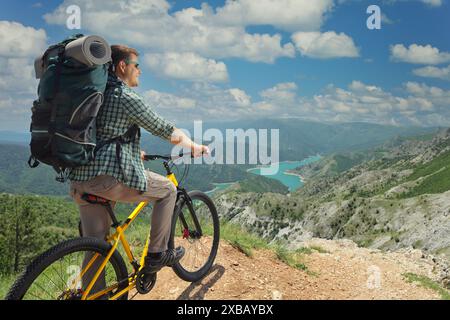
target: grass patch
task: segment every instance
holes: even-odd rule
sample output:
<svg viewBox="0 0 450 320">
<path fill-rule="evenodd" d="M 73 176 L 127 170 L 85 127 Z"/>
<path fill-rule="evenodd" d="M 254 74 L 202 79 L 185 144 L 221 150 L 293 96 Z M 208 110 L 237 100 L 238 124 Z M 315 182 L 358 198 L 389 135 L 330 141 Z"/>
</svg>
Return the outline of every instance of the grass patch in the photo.
<svg viewBox="0 0 450 320">
<path fill-rule="evenodd" d="M 326 250 L 319 246 L 310 246 L 309 248 L 312 250 L 314 250 L 320 253 L 330 253 L 330 252 Z"/>
<path fill-rule="evenodd" d="M 306 247 L 302 247 L 295 250 L 295 253 L 300 254 L 304 254 L 309 255 L 316 251 L 319 253 L 328 253 L 330 252 L 326 250 L 319 246 L 311 245 L 313 246 Z"/>
<path fill-rule="evenodd" d="M 312 249 L 303 247 L 293 251 L 289 251 L 284 247 L 278 244 L 274 246 L 273 250 L 274 249 L 278 259 L 290 266 L 296 269 L 300 270 L 305 271 L 308 275 L 317 277 L 319 274 L 315 272 L 309 270 L 308 268 L 302 261 L 305 254 L 312 254 Z"/>
<path fill-rule="evenodd" d="M 12 275 L 4 275 L 0 274 L 0 300 L 3 300 L 17 277 L 19 276 L 19 274 L 15 275 L 11 274 Z"/>
<path fill-rule="evenodd" d="M 299 254 L 308 254 L 306 255 L 312 254 L 313 250 L 310 248 L 306 247 L 302 247 L 295 250 L 295 252 Z"/>
<path fill-rule="evenodd" d="M 252 258 L 254 249 L 258 249 L 269 248 L 267 241 L 258 237 L 258 236 L 251 233 L 242 229 L 240 226 L 229 223 L 221 223 L 221 239 L 228 241 L 231 245 L 245 254 Z"/>
<path fill-rule="evenodd" d="M 374 239 L 370 238 L 366 238 L 359 240 L 353 239 L 359 248 L 360 247 L 368 247 L 373 243 Z"/>
<path fill-rule="evenodd" d="M 299 256 L 301 256 L 301 254 L 296 251 L 292 252 L 281 246 L 276 246 L 275 249 L 276 254 L 278 259 L 279 259 L 288 265 L 292 267 L 300 270 L 307 271 L 307 266 L 299 261 Z"/>
<path fill-rule="evenodd" d="M 228 241 L 231 245 L 251 258 L 254 250 L 265 249 L 273 250 L 279 260 L 296 269 L 305 271 L 308 275 L 317 276 L 317 274 L 308 270 L 308 267 L 301 261 L 303 256 L 306 254 L 311 254 L 315 250 L 322 252 L 326 252 L 319 247 L 311 248 L 302 247 L 294 251 L 290 251 L 280 244 L 269 245 L 268 242 L 256 235 L 242 229 L 241 226 L 229 223 L 223 223 L 221 226 L 221 239 Z"/>
<path fill-rule="evenodd" d="M 411 283 L 415 282 L 419 284 L 420 286 L 434 290 L 436 292 L 441 295 L 441 299 L 444 300 L 450 300 L 450 294 L 448 290 L 444 288 L 440 285 L 427 277 L 418 275 L 413 273 L 406 273 L 402 275 L 405 277 L 405 278 L 407 282 Z"/>
</svg>

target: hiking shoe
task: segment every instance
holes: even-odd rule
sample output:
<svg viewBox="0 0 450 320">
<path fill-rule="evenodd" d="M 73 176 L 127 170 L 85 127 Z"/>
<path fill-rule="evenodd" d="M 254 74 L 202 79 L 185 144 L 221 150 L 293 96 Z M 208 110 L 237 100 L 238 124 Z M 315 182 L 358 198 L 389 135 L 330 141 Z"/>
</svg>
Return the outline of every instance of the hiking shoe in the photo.
<svg viewBox="0 0 450 320">
<path fill-rule="evenodd" d="M 185 253 L 185 249 L 180 246 L 174 249 L 169 249 L 166 251 L 159 253 L 148 253 L 145 259 L 144 270 L 146 273 L 150 273 L 159 271 L 162 267 L 167 266 L 171 266 L 177 262 L 183 257 Z"/>
</svg>

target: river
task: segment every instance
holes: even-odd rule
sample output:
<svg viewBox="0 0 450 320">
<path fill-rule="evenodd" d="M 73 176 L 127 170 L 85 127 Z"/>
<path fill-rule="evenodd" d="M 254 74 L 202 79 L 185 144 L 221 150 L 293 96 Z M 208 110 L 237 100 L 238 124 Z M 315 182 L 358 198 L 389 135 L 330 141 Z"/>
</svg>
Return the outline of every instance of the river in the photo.
<svg viewBox="0 0 450 320">
<path fill-rule="evenodd" d="M 303 185 L 303 182 L 300 176 L 292 173 L 287 173 L 286 171 L 290 170 L 318 161 L 321 157 L 318 155 L 312 156 L 307 158 L 300 161 L 286 161 L 278 163 L 279 167 L 277 174 L 273 175 L 264 175 L 265 177 L 274 179 L 278 180 L 286 186 L 287 186 L 290 192 L 294 191 Z M 249 169 L 247 171 L 251 173 L 261 175 L 260 167 Z"/>
<path fill-rule="evenodd" d="M 315 162 L 321 159 L 321 156 L 317 155 L 306 158 L 300 161 L 287 161 L 279 162 L 279 169 L 277 174 L 273 175 L 264 175 L 265 177 L 274 179 L 278 180 L 283 184 L 288 187 L 289 191 L 292 192 L 296 190 L 302 186 L 303 182 L 300 176 L 295 174 L 289 173 L 287 171 Z M 214 183 L 215 189 L 205 192 L 210 195 L 211 195 L 218 191 L 225 189 L 234 183 Z M 261 175 L 261 166 L 257 167 L 246 170 L 251 173 Z"/>
</svg>

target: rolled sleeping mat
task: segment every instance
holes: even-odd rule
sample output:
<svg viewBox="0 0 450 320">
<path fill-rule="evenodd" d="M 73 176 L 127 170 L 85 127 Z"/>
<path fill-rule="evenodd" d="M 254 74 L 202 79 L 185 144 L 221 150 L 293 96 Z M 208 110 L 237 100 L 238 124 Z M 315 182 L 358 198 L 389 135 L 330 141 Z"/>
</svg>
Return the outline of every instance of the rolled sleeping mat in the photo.
<svg viewBox="0 0 450 320">
<path fill-rule="evenodd" d="M 111 49 L 108 43 L 102 38 L 98 36 L 84 36 L 67 44 L 65 48 L 65 56 L 73 58 L 82 63 L 90 67 L 96 65 L 102 65 L 110 61 L 111 61 Z M 35 59 L 34 65 L 35 69 L 36 79 L 40 79 L 44 73 L 46 68 L 43 64 L 43 56 L 40 56 Z"/>
<path fill-rule="evenodd" d="M 111 49 L 108 43 L 101 37 L 93 35 L 94 36 L 85 36 L 73 41 L 66 45 L 65 50 L 65 56 L 73 58 L 82 63 L 88 66 L 103 65 L 111 60 Z"/>
</svg>

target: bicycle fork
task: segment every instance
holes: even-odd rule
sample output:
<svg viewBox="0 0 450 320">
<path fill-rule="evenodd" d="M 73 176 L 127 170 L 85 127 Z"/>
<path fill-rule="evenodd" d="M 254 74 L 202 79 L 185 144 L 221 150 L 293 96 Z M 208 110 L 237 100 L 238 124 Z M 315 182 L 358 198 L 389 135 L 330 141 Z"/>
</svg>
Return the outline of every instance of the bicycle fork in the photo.
<svg viewBox="0 0 450 320">
<path fill-rule="evenodd" d="M 200 238 L 203 234 L 202 229 L 194 209 L 192 200 L 189 196 L 185 189 L 179 189 L 180 197 L 186 204 L 188 208 L 190 215 L 194 225 L 195 229 L 194 231 L 190 230 L 189 226 L 180 207 L 178 215 L 181 222 L 183 226 L 183 239 L 194 238 Z"/>
</svg>

